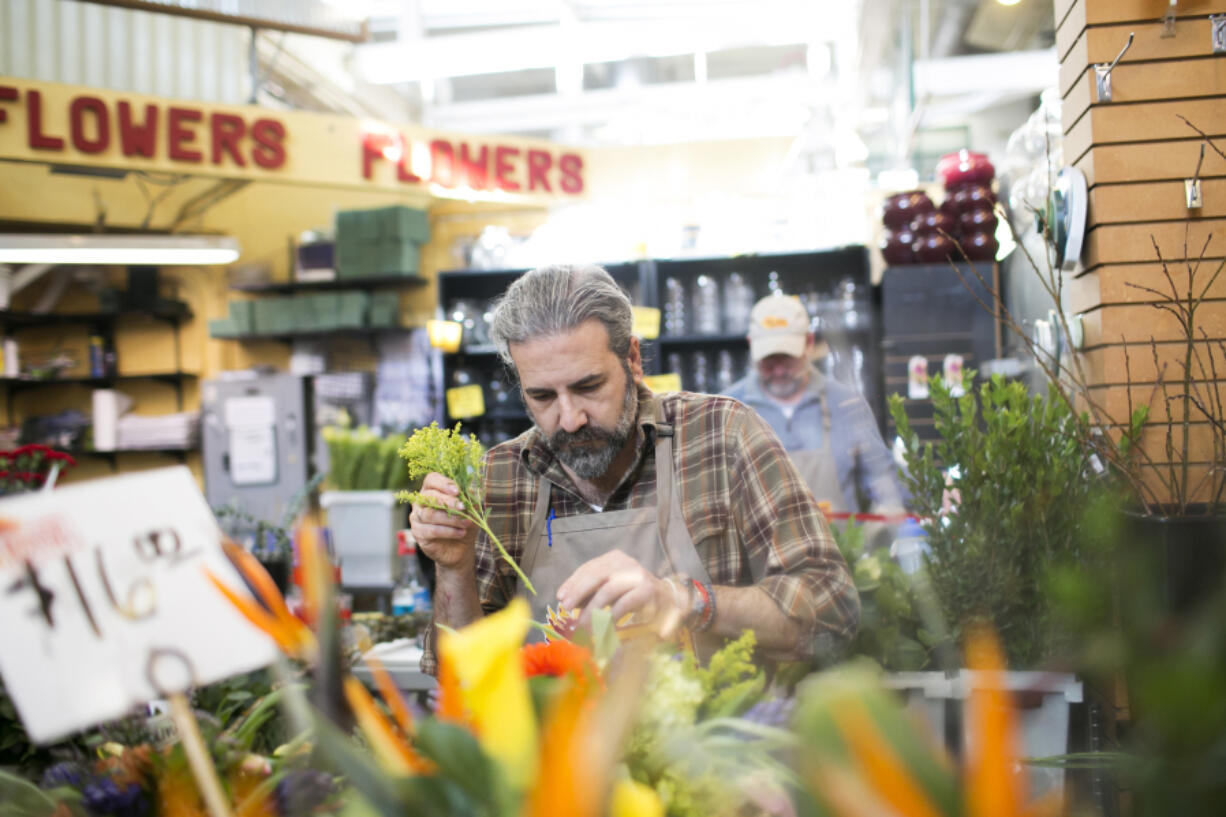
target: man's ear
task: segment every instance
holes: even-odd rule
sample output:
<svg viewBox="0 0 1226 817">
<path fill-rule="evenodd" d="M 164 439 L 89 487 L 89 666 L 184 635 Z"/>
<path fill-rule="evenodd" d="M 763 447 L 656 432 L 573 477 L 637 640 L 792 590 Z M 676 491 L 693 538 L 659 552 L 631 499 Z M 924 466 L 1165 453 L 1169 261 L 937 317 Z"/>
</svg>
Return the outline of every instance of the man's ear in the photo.
<svg viewBox="0 0 1226 817">
<path fill-rule="evenodd" d="M 644 374 L 642 364 L 642 360 L 640 343 L 638 337 L 632 336 L 630 339 L 630 343 L 627 360 L 633 380 L 637 384 L 641 384 Z"/>
</svg>

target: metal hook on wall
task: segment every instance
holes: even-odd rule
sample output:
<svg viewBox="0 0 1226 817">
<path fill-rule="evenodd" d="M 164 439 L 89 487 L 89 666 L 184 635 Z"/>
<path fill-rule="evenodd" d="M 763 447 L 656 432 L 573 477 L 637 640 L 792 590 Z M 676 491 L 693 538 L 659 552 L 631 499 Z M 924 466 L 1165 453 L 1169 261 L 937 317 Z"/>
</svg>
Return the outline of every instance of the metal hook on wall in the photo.
<svg viewBox="0 0 1226 817">
<path fill-rule="evenodd" d="M 1112 102 L 1113 94 L 1111 73 L 1133 43 L 1135 32 L 1130 32 L 1127 41 L 1115 59 L 1109 64 L 1100 63 L 1095 65 L 1097 100 L 1101 102 Z"/>
<path fill-rule="evenodd" d="M 1218 54 L 1226 53 L 1226 14 L 1214 14 L 1209 17 L 1211 32 L 1211 48 L 1213 53 Z"/>
<path fill-rule="evenodd" d="M 1200 148 L 1200 155 L 1196 169 L 1192 178 L 1185 180 L 1186 205 L 1188 209 L 1195 209 L 1203 207 L 1203 199 L 1200 175 L 1205 153 L 1205 145 L 1202 141 Z"/>
<path fill-rule="evenodd" d="M 1176 32 L 1175 28 L 1176 20 L 1176 9 L 1178 0 L 1169 0 L 1169 4 L 1163 19 L 1163 30 L 1160 38 L 1171 38 L 1175 36 Z"/>
</svg>

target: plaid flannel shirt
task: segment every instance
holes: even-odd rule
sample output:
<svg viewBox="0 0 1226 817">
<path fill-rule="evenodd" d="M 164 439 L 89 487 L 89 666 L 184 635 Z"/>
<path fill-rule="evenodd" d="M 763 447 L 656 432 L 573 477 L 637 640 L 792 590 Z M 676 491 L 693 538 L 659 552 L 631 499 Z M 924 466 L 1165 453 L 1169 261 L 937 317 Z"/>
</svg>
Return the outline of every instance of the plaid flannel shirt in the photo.
<svg viewBox="0 0 1226 817">
<path fill-rule="evenodd" d="M 656 395 L 640 387 L 635 463 L 602 510 L 612 511 L 652 506 L 656 503 L 655 405 L 658 401 L 664 420 L 673 424 L 677 487 L 688 531 L 714 585 L 757 586 L 802 627 L 802 642 L 796 650 L 798 657 L 828 660 L 839 653 L 856 634 L 860 601 L 849 572 L 816 501 L 796 471 L 774 432 L 753 410 L 731 398 L 682 392 Z M 522 560 L 542 473 L 554 486 L 550 503 L 557 518 L 597 512 L 581 498 L 573 483 L 546 446 L 535 427 L 516 438 L 493 448 L 486 453 L 483 503 L 489 511 L 489 525 L 517 563 Z M 516 593 L 516 576 L 481 531 L 476 541 L 476 580 L 482 607 L 487 614 L 502 608 Z M 427 631 L 423 672 L 436 673 L 432 625 Z"/>
</svg>

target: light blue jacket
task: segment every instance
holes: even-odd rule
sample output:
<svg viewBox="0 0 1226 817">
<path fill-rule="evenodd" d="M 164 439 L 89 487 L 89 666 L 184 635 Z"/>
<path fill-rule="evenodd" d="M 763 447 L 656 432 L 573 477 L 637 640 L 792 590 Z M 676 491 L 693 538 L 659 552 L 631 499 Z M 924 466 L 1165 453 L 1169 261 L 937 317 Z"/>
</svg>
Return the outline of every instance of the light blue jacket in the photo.
<svg viewBox="0 0 1226 817">
<path fill-rule="evenodd" d="M 858 478 L 860 490 L 870 503 L 868 510 L 873 512 L 896 511 L 903 509 L 903 498 L 894 461 L 880 434 L 873 414 L 864 398 L 854 389 L 827 376 L 811 367 L 809 384 L 801 401 L 792 406 L 793 414 L 789 419 L 778 403 L 764 393 L 755 372 L 731 385 L 725 393 L 755 409 L 772 427 L 788 451 L 819 450 L 825 445 L 820 397 L 824 390 L 830 414 L 831 446 L 839 482 L 848 508 L 858 509 L 856 483 Z"/>
</svg>

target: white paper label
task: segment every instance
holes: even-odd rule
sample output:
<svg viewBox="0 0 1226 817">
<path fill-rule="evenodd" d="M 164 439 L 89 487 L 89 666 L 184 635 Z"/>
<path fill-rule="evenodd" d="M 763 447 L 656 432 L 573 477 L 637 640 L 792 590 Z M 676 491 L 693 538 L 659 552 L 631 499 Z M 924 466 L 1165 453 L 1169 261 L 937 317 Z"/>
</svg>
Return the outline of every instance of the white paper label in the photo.
<svg viewBox="0 0 1226 817">
<path fill-rule="evenodd" d="M 924 356 L 918 355 L 910 358 L 908 364 L 908 399 L 925 399 L 929 397 L 928 374 L 928 361 Z"/>
<path fill-rule="evenodd" d="M 240 593 L 244 585 L 220 548 L 221 533 L 188 468 L 180 466 L 108 478 L 0 500 L 0 654 L 0 672 L 31 740 L 46 744 L 94 724 L 119 717 L 155 698 L 268 665 L 277 653 L 272 641 L 243 618 L 205 577 L 205 568 Z"/>
<path fill-rule="evenodd" d="M 232 482 L 236 485 L 251 485 L 270 484 L 276 481 L 276 446 L 275 429 L 271 426 L 255 427 L 229 428 L 228 437 L 229 469 Z"/>
<path fill-rule="evenodd" d="M 224 406 L 225 423 L 229 428 L 258 426 L 267 427 L 274 426 L 276 421 L 275 399 L 268 396 L 249 396 L 238 398 L 231 398 L 226 400 Z"/>
</svg>

